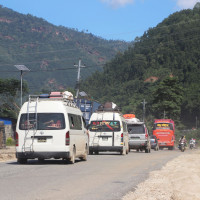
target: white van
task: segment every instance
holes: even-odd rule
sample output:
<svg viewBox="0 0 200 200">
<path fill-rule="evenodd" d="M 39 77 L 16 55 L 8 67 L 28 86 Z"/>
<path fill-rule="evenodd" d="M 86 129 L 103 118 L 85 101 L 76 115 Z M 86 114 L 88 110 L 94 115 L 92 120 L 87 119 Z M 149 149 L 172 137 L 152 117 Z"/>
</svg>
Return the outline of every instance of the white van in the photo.
<svg viewBox="0 0 200 200">
<path fill-rule="evenodd" d="M 27 159 L 36 159 L 41 160 L 53 158 L 58 159 L 62 158 L 68 160 L 72 165 L 75 161 L 75 158 L 79 158 L 82 160 L 87 160 L 88 148 L 89 140 L 84 120 L 82 116 L 82 112 L 75 105 L 72 100 L 65 99 L 61 97 L 51 97 L 44 98 L 44 96 L 37 96 L 31 95 L 28 102 L 24 103 L 19 114 L 16 129 L 16 155 L 18 163 L 23 164 L 27 162 Z"/>
<path fill-rule="evenodd" d="M 90 119 L 89 126 L 89 153 L 92 154 L 94 153 L 97 154 L 102 151 L 114 151 L 119 152 L 124 155 L 129 153 L 128 139 L 129 141 L 128 136 L 127 126 L 122 114 L 118 111 L 114 109 L 110 108 L 106 108 L 106 105 L 105 107 L 93 113 Z"/>
</svg>

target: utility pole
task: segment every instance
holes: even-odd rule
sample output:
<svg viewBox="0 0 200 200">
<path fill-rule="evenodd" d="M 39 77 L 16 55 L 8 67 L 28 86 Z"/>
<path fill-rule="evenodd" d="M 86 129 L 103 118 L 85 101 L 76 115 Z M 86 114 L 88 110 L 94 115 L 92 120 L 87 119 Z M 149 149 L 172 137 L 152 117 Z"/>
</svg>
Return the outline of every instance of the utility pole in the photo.
<svg viewBox="0 0 200 200">
<path fill-rule="evenodd" d="M 81 64 L 81 59 L 79 59 L 79 63 L 80 64 L 76 65 L 73 66 L 78 67 L 78 71 L 76 85 L 76 90 L 77 88 L 76 94 L 76 98 L 78 98 L 79 93 L 80 79 L 80 72 L 81 68 L 84 68 L 86 66 L 82 65 Z"/>
<path fill-rule="evenodd" d="M 197 130 L 198 126 L 197 124 L 198 120 L 197 119 L 198 119 L 196 115 L 196 128 Z"/>
<path fill-rule="evenodd" d="M 145 122 L 145 106 L 147 103 L 144 98 L 143 102 L 141 102 L 143 105 L 143 122 Z"/>
<path fill-rule="evenodd" d="M 20 104 L 22 108 L 22 91 L 23 81 L 22 80 L 23 72 L 26 72 L 31 71 L 24 65 L 14 65 L 20 72 L 20 76 L 21 82 L 20 80 L 21 84 L 21 104 Z"/>
</svg>

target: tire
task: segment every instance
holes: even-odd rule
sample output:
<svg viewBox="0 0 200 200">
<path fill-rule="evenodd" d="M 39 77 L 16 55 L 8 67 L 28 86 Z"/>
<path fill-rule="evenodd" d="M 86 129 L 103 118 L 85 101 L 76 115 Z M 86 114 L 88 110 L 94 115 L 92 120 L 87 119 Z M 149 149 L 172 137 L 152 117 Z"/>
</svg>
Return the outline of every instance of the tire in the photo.
<svg viewBox="0 0 200 200">
<path fill-rule="evenodd" d="M 125 146 L 124 146 L 120 153 L 122 155 L 126 155 L 126 151 Z"/>
<path fill-rule="evenodd" d="M 69 160 L 70 165 L 71 164 L 74 164 L 75 163 L 76 151 L 74 146 L 73 149 L 71 157 Z"/>
<path fill-rule="evenodd" d="M 149 149 L 147 148 L 145 148 L 145 153 L 149 153 Z"/>
<path fill-rule="evenodd" d="M 20 164 L 27 164 L 27 159 L 25 158 L 17 158 L 17 162 Z"/>
<path fill-rule="evenodd" d="M 89 150 L 89 155 L 93 155 L 93 151 L 91 150 Z"/>
<path fill-rule="evenodd" d="M 181 151 L 184 152 L 185 150 L 185 148 L 181 148 Z"/>
<path fill-rule="evenodd" d="M 129 148 L 130 147 L 126 148 L 126 154 L 130 153 L 129 152 Z"/>
<path fill-rule="evenodd" d="M 149 148 L 149 152 L 147 153 L 151 153 L 151 148 Z"/>
<path fill-rule="evenodd" d="M 44 163 L 44 158 L 38 158 L 38 162 L 42 163 L 43 161 Z"/>
</svg>

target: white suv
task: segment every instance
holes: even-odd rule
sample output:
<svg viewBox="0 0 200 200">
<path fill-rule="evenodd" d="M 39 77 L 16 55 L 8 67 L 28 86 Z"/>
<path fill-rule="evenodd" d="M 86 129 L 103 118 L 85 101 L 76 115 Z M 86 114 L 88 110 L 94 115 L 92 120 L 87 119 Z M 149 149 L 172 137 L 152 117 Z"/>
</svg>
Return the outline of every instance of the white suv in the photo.
<svg viewBox="0 0 200 200">
<path fill-rule="evenodd" d="M 129 138 L 129 150 L 134 149 L 136 149 L 138 152 L 139 150 L 141 151 L 145 150 L 145 153 L 150 153 L 151 149 L 150 141 L 150 137 L 148 131 L 148 130 L 144 122 L 137 122 L 131 123 L 127 122 L 128 126 Z"/>
</svg>

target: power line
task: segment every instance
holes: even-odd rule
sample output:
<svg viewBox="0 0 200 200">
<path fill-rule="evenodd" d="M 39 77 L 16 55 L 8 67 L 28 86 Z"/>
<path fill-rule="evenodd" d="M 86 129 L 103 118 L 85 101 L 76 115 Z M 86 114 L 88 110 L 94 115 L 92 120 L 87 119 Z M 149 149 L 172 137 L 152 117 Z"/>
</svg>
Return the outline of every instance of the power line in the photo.
<svg viewBox="0 0 200 200">
<path fill-rule="evenodd" d="M 50 69 L 44 69 L 36 70 L 32 70 L 28 73 L 39 72 L 45 72 L 60 71 L 73 70 L 77 68 L 71 67 L 67 67 L 69 68 L 64 68 Z M 19 71 L 13 70 L 0 70 L 0 72 L 10 73 L 14 72 L 14 73 Z M 95 65 L 91 66 L 84 67 L 87 68 L 92 68 L 96 66 L 103 66 L 101 65 Z"/>
</svg>

